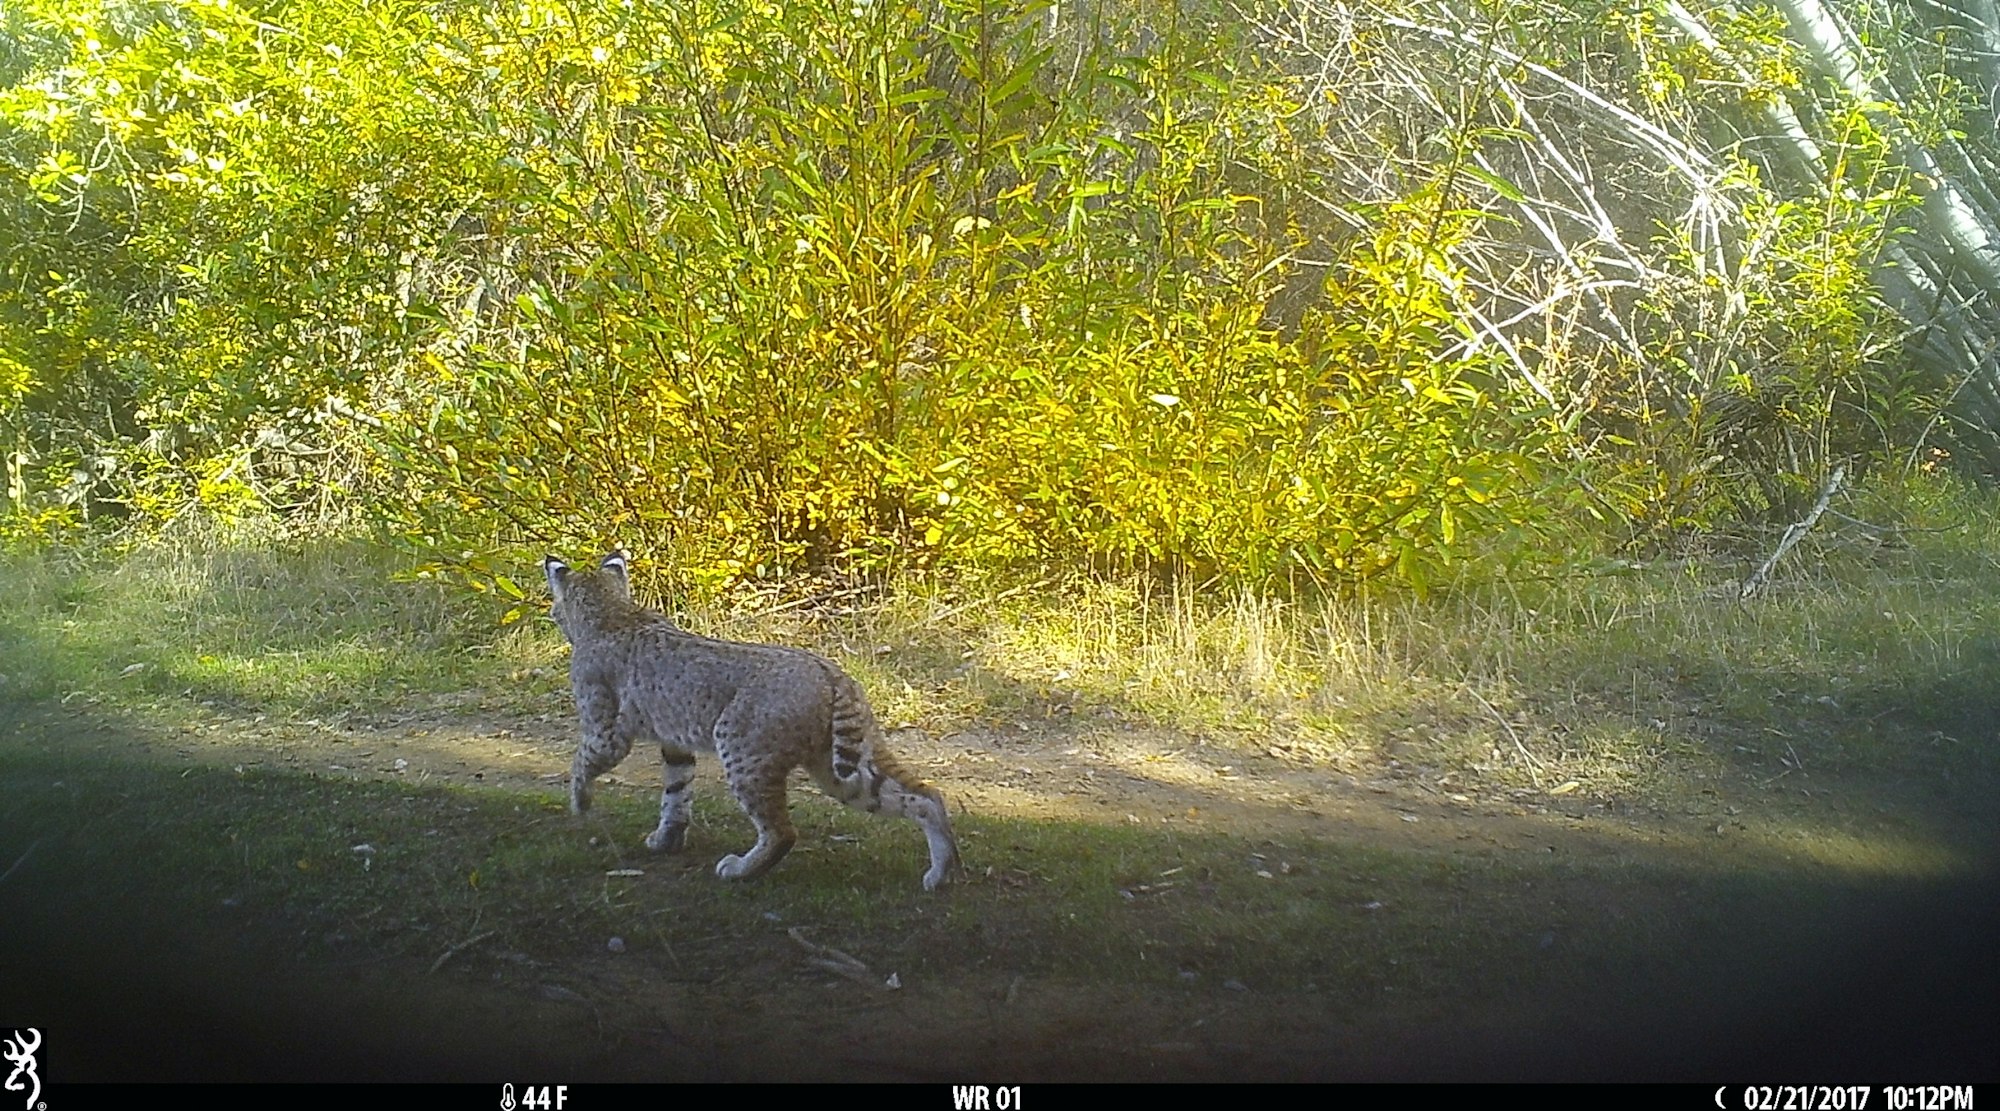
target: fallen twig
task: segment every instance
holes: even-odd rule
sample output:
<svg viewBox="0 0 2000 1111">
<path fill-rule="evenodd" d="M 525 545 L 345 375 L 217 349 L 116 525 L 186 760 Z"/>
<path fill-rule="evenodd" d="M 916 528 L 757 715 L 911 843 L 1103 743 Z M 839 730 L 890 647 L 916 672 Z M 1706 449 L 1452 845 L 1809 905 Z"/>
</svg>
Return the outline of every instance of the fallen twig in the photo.
<svg viewBox="0 0 2000 1111">
<path fill-rule="evenodd" d="M 1540 763 L 1525 747 L 1514 728 L 1497 709 L 1474 689 L 1467 685 L 1465 689 L 1499 722 L 1526 763 L 1537 789 L 1541 786 L 1539 772 Z"/>
<path fill-rule="evenodd" d="M 1002 591 L 997 594 L 961 604 L 930 615 L 927 620 L 933 623 L 941 622 L 962 612 L 977 607 L 990 605 L 1028 591 L 1048 587 L 1054 582 L 1054 578 L 1044 578 L 1035 582 L 1021 585 Z"/>
<path fill-rule="evenodd" d="M 799 927 L 791 927 L 787 932 L 790 938 L 813 955 L 808 962 L 818 967 L 871 987 L 882 987 L 882 981 L 864 963 L 840 950 L 818 945 L 807 940 Z"/>
<path fill-rule="evenodd" d="M 39 845 L 39 838 L 32 842 L 19 858 L 4 873 L 0 873 L 0 882 L 3 882 L 28 859 Z"/>
<path fill-rule="evenodd" d="M 882 588 L 878 585 L 871 584 L 861 586 L 818 593 L 799 598 L 753 613 L 750 617 L 761 618 L 796 609 L 814 605 L 872 593 L 879 593 Z"/>
<path fill-rule="evenodd" d="M 428 971 L 431 975 L 439 971 L 448 961 L 461 952 L 477 944 L 494 936 L 497 931 L 487 931 L 469 938 L 449 948 L 439 956 Z"/>
<path fill-rule="evenodd" d="M 1827 513 L 1836 518 L 1866 530 L 1879 533 L 1942 533 L 1954 531 L 1964 528 L 1968 522 L 1963 520 L 1944 526 L 1927 526 L 1881 525 L 1861 520 L 1834 509 L 1828 509 Z"/>
<path fill-rule="evenodd" d="M 1844 482 L 1845 468 L 1844 464 L 1835 468 L 1821 492 L 1816 503 L 1804 519 L 1788 527 L 1775 550 L 1759 569 L 1745 580 L 1739 592 L 1739 600 L 1747 600 L 1763 586 L 1778 562 L 1817 522 L 1827 509 L 1828 503 Z"/>
</svg>

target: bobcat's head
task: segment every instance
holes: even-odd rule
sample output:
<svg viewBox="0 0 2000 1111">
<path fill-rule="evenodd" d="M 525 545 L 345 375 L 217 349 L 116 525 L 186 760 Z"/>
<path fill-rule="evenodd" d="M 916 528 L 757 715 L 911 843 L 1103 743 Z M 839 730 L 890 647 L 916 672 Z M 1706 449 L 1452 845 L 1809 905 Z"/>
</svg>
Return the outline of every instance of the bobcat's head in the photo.
<svg viewBox="0 0 2000 1111">
<path fill-rule="evenodd" d="M 545 556 L 544 569 L 553 598 L 552 617 L 573 645 L 582 636 L 601 629 L 638 609 L 631 596 L 628 571 L 629 555 L 622 550 L 615 550 L 603 557 L 596 571 L 577 571 L 553 555 Z"/>
</svg>

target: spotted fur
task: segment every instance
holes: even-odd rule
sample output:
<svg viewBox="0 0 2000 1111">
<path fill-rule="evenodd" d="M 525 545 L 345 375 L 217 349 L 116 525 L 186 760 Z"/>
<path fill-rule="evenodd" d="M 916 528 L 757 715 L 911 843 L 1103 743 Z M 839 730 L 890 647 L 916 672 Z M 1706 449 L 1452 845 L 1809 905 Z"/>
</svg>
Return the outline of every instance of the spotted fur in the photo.
<svg viewBox="0 0 2000 1111">
<path fill-rule="evenodd" d="M 922 885 L 934 890 L 959 869 L 959 856 L 942 795 L 898 766 L 884 745 L 882 730 L 860 686 L 832 661 L 800 649 L 717 640 L 688 633 L 631 599 L 626 554 L 614 551 L 593 571 L 578 571 L 550 555 L 543 564 L 554 599 L 553 617 L 572 645 L 571 678 L 583 733 L 571 770 L 571 810 L 581 815 L 591 803 L 592 780 L 624 759 L 638 739 L 659 744 L 664 767 L 659 826 L 644 839 L 649 850 L 673 852 L 683 849 L 697 752 L 713 752 L 721 762 L 729 788 L 757 829 L 757 842 L 746 853 L 723 856 L 714 869 L 722 879 L 752 879 L 778 864 L 796 841 L 786 802 L 787 777 L 802 766 L 827 794 L 851 806 L 914 819 L 925 831 L 931 860 Z"/>
</svg>

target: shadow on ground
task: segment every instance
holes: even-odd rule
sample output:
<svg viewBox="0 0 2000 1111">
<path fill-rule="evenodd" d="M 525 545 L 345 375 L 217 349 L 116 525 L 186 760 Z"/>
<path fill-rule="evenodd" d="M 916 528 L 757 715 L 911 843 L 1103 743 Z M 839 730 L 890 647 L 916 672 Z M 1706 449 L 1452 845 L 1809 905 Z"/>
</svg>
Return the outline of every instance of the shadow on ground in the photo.
<svg viewBox="0 0 2000 1111">
<path fill-rule="evenodd" d="M 800 853 L 755 886 L 720 885 L 704 873 L 739 832 L 726 808 L 712 808 L 694 858 L 611 881 L 629 850 L 608 843 L 643 831 L 644 790 L 585 828 L 551 812 L 545 787 L 364 782 L 295 768 L 241 770 L 170 759 L 171 740 L 69 715 L 65 727 L 0 721 L 0 1021 L 43 1029 L 46 1080 L 971 1080 L 1647 1080 L 1964 1083 L 2000 1078 L 2000 896 L 1990 807 L 1960 810 L 1954 865 L 1911 876 L 1844 869 L 1759 848 L 1739 858 L 1677 838 L 1588 838 L 1567 814 L 1509 816 L 1425 843 L 1382 839 L 1381 828 L 1423 828 L 1385 799 L 1387 827 L 1360 812 L 1372 796 L 1283 834 L 971 814 L 962 823 L 974 880 L 936 899 L 914 892 L 915 841 L 834 808 L 800 805 Z M 901 974 L 901 990 L 832 975 L 809 959 L 793 929 Z M 1929 789 L 1900 801 L 1914 812 L 1938 807 Z M 601 939 L 618 929 L 631 949 L 608 954 Z M 1509 830 L 1504 844 L 1471 840 L 1478 831 Z M 1933 811 L 1920 829 L 1954 828 Z"/>
<path fill-rule="evenodd" d="M 588 1007 L 487 984 L 426 976 L 418 961 L 371 968 L 304 967 L 257 943 L 206 934 L 154 913 L 113 921 L 47 910 L 60 891 L 48 886 L 12 886 L 0 902 L 12 969 L 0 991 L 0 1015 L 44 1029 L 49 1080 L 211 1080 L 968 1080 L 997 1075 L 1024 1081 L 1136 1079 L 1243 1080 L 1651 1080 L 1962 1083 L 2000 1076 L 1993 939 L 2000 935 L 2000 893 L 1990 881 L 1846 895 L 1835 922 L 1813 923 L 1789 957 L 1741 977 L 1719 974 L 1741 962 L 1662 955 L 1690 979 L 1664 994 L 1659 976 L 1608 977 L 1596 988 L 1506 998 L 1385 1003 L 1377 1013 L 1339 1021 L 1300 996 L 1271 992 L 1255 1005 L 1281 1012 L 1252 1019 L 1228 1007 L 1206 1008 L 1209 1030 L 1183 1030 L 1177 1039 L 1127 1044 L 1117 1030 L 1149 1031 L 1165 1007 L 1189 1013 L 1188 1000 L 1135 990 L 1071 987 L 1030 1005 L 1019 1023 L 966 1013 L 1003 1006 L 1004 985 L 982 982 L 884 1003 L 847 989 L 782 982 L 761 993 L 735 985 L 683 999 L 692 1038 L 666 1026 L 628 1029 L 608 1041 Z M 1768 919 L 1699 939 L 1703 945 L 1772 947 Z M 1848 942 L 1819 948 L 1831 924 Z M 703 1029 L 703 1004 L 719 1013 Z"/>
</svg>

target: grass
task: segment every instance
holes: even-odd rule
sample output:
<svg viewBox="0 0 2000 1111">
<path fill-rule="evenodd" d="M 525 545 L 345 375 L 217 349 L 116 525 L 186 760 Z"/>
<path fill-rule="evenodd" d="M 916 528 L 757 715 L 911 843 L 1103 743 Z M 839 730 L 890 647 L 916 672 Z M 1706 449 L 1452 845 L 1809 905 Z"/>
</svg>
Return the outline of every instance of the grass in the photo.
<svg viewBox="0 0 2000 1111">
<path fill-rule="evenodd" d="M 1084 719 L 1152 723 L 1219 743 L 1362 774 L 1391 765 L 1514 788 L 1546 789 L 1573 781 L 1586 793 L 1645 798 L 1746 760 L 1776 767 L 1879 770 L 1911 758 L 1910 743 L 1965 744 L 2000 715 L 2000 513 L 1991 498 L 1962 490 L 1915 518 L 1959 523 L 1865 555 L 1802 545 L 1768 595 L 1741 605 L 1732 596 L 1737 564 L 1661 563 L 1554 581 L 1469 586 L 1430 603 L 1399 594 L 1291 601 L 1240 594 L 1219 597 L 1133 579 L 1084 579 L 980 591 L 917 581 L 849 606 L 677 608 L 688 627 L 720 636 L 801 644 L 831 655 L 862 677 L 884 718 L 943 732 L 981 721 Z M 395 558 L 356 539 L 323 539 L 285 546 L 191 529 L 108 558 L 71 552 L 8 559 L 0 616 L 0 695 L 25 700 L 82 698 L 152 715 L 218 707 L 292 718 L 326 718 L 466 698 L 502 711 L 539 714 L 565 698 L 565 646 L 546 618 L 498 629 L 493 611 L 401 574 Z"/>
<path fill-rule="evenodd" d="M 541 959 L 603 951 L 610 936 L 622 937 L 636 953 L 664 954 L 687 976 L 718 976 L 736 961 L 746 929 L 772 934 L 788 924 L 837 925 L 840 945 L 865 937 L 901 937 L 901 952 L 869 953 L 914 978 L 982 964 L 999 954 L 1009 974 L 1174 979 L 1177 969 L 1210 965 L 1204 939 L 1239 933 L 1243 920 L 1289 906 L 1287 929 L 1318 933 L 1354 917 L 1367 898 L 1404 897 L 1382 854 L 1363 849 L 1329 854 L 1298 848 L 1286 893 L 1259 877 L 1229 838 L 1002 819 L 967 819 L 962 834 L 970 852 L 996 872 L 967 899 L 943 902 L 917 890 L 920 841 L 913 829 L 887 835 L 864 815 L 811 802 L 797 806 L 802 842 L 786 883 L 723 885 L 700 876 L 743 824 L 723 800 L 703 795 L 697 805 L 698 841 L 686 857 L 656 858 L 635 851 L 622 834 L 651 824 L 638 799 L 609 799 L 585 838 L 546 794 L 369 783 L 294 773 L 75 758 L 75 734 L 33 728 L 42 752 L 11 751 L 0 806 L 8 844 L 35 844 L 37 865 L 72 876 L 72 898 L 173 906 L 222 928 L 258 917 L 295 934 L 301 956 L 328 957 L 354 952 L 428 959 L 485 928 L 495 949 L 526 951 Z M 1266 955 L 1219 967 L 1215 972 L 1269 984 L 1311 972 Z M 147 869 L 136 876 L 126 861 L 134 838 L 147 846 Z M 113 816 L 124 837 L 98 837 Z M 1167 895 L 1204 887 L 1199 900 Z M 1375 876 L 1362 888 L 1349 873 Z"/>
<path fill-rule="evenodd" d="M 1478 854 L 1348 838 L 1270 840 L 1236 832 L 964 814 L 959 831 L 981 874 L 943 899 L 918 891 L 919 836 L 822 802 L 799 800 L 800 847 L 785 868 L 755 885 L 718 884 L 703 873 L 745 831 L 725 802 L 702 795 L 689 856 L 650 858 L 632 846 L 651 818 L 645 799 L 608 793 L 590 824 L 578 830 L 547 790 L 440 787 L 105 755 L 130 741 L 129 723 L 104 731 L 68 715 L 14 718 L 0 776 L 0 846 L 28 846 L 0 896 L 15 942 L 32 950 L 44 935 L 84 956 L 35 956 L 32 966 L 88 998 L 92 976 L 114 977 L 118 1000 L 146 1000 L 157 966 L 129 972 L 113 951 L 158 949 L 171 966 L 205 951 L 186 938 L 226 939 L 230 967 L 279 968 L 233 990 L 247 1001 L 284 988 L 284 967 L 397 970 L 392 1009 L 452 984 L 577 1000 L 612 1037 L 693 1020 L 733 1038 L 791 1008 L 823 1006 L 834 979 L 805 965 L 799 940 L 852 953 L 878 985 L 894 974 L 913 1000 L 903 1020 L 848 984 L 837 1012 L 870 1029 L 892 1021 L 969 1036 L 1000 1020 L 1007 1040 L 1035 1037 L 1036 994 L 1097 993 L 1096 1019 L 1061 1018 L 1060 1036 L 1096 1045 L 1106 1021 L 1150 1046 L 1283 1016 L 1259 1075 L 1334 1075 L 1310 1038 L 1369 1044 L 1468 1030 L 1492 1038 L 1492 1015 L 1522 1015 L 1520 1036 L 1544 1036 L 1551 1015 L 1591 1014 L 1590 1036 L 1560 1044 L 1586 1057 L 1608 1032 L 1643 1026 L 1665 1045 L 1707 1031 L 1768 1041 L 1789 1029 L 1751 1006 L 1786 997 L 1805 1010 L 1830 1006 L 1819 978 L 1866 948 L 1884 917 L 1881 882 L 1844 869 L 1718 861 L 1656 847 L 1594 852 L 1563 839 L 1535 852 Z M 1472 1075 L 1510 1075 L 1498 1056 L 1474 1063 Z M 1891 890 L 1922 899 L 1926 881 L 1890 879 Z M 706 1003 L 662 1003 L 673 984 Z M 1616 1055 L 1573 1074 L 1600 1075 Z M 229 1037 L 210 1019 L 200 1037 Z M 1386 1066 L 1349 1061 L 1366 1076 Z"/>
<path fill-rule="evenodd" d="M 1627 960 L 1633 938 L 1586 928 L 1605 908 L 1566 901 L 1619 873 L 1655 884 L 1660 911 L 1674 888 L 1719 882 L 1702 864 L 1639 853 L 1547 863 L 1459 859 L 1429 851 L 1300 838 L 1281 843 L 1207 831 L 967 815 L 961 823 L 968 856 L 989 870 L 952 900 L 940 900 L 917 889 L 921 844 L 914 830 L 882 827 L 855 811 L 799 800 L 800 847 L 779 880 L 761 884 L 715 884 L 704 873 L 744 832 L 726 800 L 702 795 L 690 854 L 655 858 L 632 847 L 651 817 L 642 799 L 610 799 L 582 836 L 548 793 L 359 782 L 320 775 L 79 757 L 76 733 L 34 726 L 24 732 L 43 744 L 13 747 L 0 788 L 0 834 L 9 846 L 30 845 L 35 868 L 64 876 L 68 898 L 81 906 L 147 906 L 228 932 L 252 923 L 305 959 L 434 960 L 470 936 L 541 962 L 603 953 L 612 936 L 682 979 L 727 977 L 742 961 L 746 935 L 777 943 L 794 924 L 914 982 L 974 972 L 1221 991 L 1229 980 L 1260 990 L 1499 991 L 1509 985 L 1508 952 L 1527 956 L 1557 931 L 1574 959 Z M 1541 883 L 1555 898 L 1512 914 L 1498 937 L 1485 909 L 1496 896 Z M 1835 875 L 1827 871 L 1803 880 L 1750 872 L 1723 877 L 1744 896 L 1758 883 L 1816 889 Z M 144 845 L 145 868 L 132 868 L 133 844 Z M 1482 955 L 1468 980 L 1465 946 Z"/>
<path fill-rule="evenodd" d="M 286 549 L 254 535 L 227 541 L 203 529 L 188 528 L 117 555 L 64 551 L 12 557 L 4 571 L 9 587 L 0 646 L 8 696 L 22 699 L 104 697 L 135 705 L 214 702 L 282 711 L 328 711 L 380 702 L 402 687 L 443 688 L 467 677 L 456 657 L 464 653 L 470 616 L 435 587 L 389 581 L 393 563 L 361 541 L 320 539 Z"/>
<path fill-rule="evenodd" d="M 748 838 L 747 824 L 710 780 L 685 857 L 655 858 L 635 848 L 653 808 L 645 786 L 609 789 L 583 827 L 563 813 L 558 789 L 529 775 L 444 783 L 366 773 L 348 756 L 366 740 L 458 721 L 567 728 L 565 647 L 545 619 L 498 628 L 494 612 L 403 575 L 395 557 L 359 541 L 181 533 L 113 552 L 10 555 L 0 571 L 0 905 L 25 932 L 76 939 L 109 922 L 167 920 L 325 968 L 377 967 L 454 982 L 578 986 L 601 1024 L 630 1031 L 680 1021 L 645 1010 L 660 983 L 726 993 L 759 1015 L 768 990 L 821 990 L 802 943 L 835 947 L 914 988 L 961 993 L 910 1030 L 947 1029 L 1048 985 L 1082 985 L 1085 1012 L 1137 992 L 1145 1036 L 1180 1045 L 1191 1007 L 1250 1027 L 1281 1011 L 1301 1030 L 1386 1030 L 1389 1040 L 1514 1012 L 1655 1006 L 1748 1017 L 1742 984 L 1811 985 L 1799 956 L 1849 953 L 1886 890 L 1921 891 L 1988 866 L 2000 688 L 2000 508 L 1963 493 L 1964 527 L 1870 552 L 1801 546 L 1768 596 L 1740 604 L 1730 592 L 1734 568 L 1690 561 L 1619 567 L 1584 579 L 1465 587 L 1430 601 L 1380 595 L 1318 601 L 1207 595 L 1137 580 L 1082 579 L 1014 587 L 917 582 L 827 603 L 695 608 L 678 616 L 700 632 L 813 646 L 860 675 L 886 721 L 915 723 L 1018 763 L 1005 738 L 1021 734 L 1106 753 L 1140 735 L 1265 770 L 1334 769 L 1360 798 L 1338 821 L 1244 824 L 1086 806 L 1060 817 L 986 805 L 957 819 L 973 881 L 943 899 L 920 892 L 921 835 L 795 791 L 796 857 L 755 885 L 717 884 L 706 871 Z"/>
</svg>

